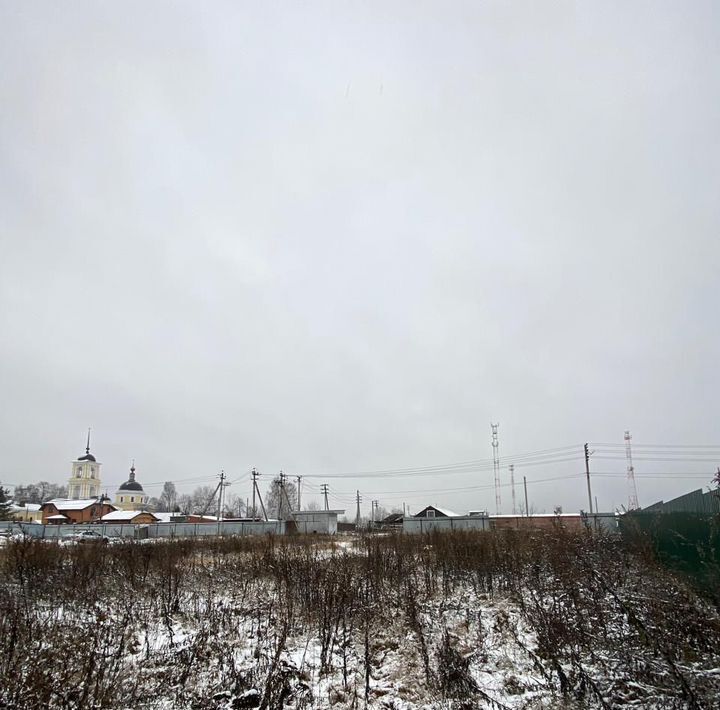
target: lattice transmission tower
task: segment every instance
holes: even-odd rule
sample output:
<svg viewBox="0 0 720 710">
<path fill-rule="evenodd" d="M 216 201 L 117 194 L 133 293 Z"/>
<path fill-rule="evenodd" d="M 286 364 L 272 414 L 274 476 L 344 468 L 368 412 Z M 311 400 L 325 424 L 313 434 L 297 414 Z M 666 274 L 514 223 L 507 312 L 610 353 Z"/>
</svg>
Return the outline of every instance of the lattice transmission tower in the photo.
<svg viewBox="0 0 720 710">
<path fill-rule="evenodd" d="M 634 473 L 634 468 L 632 460 L 631 441 L 631 436 L 630 432 L 626 430 L 624 435 L 627 466 L 628 496 L 628 510 L 634 510 L 640 508 L 638 501 L 637 490 Z"/>
<path fill-rule="evenodd" d="M 500 483 L 500 472 L 499 453 L 498 430 L 499 424 L 491 424 L 492 437 L 493 457 L 494 485 L 495 491 L 496 514 L 500 515 L 501 506 Z"/>
</svg>

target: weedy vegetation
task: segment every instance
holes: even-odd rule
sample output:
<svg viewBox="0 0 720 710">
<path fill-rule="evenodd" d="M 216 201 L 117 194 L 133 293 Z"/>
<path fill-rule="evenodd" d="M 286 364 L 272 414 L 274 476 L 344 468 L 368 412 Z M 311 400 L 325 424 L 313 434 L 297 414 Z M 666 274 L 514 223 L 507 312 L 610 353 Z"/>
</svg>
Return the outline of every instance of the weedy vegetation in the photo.
<svg viewBox="0 0 720 710">
<path fill-rule="evenodd" d="M 568 532 L 559 527 L 549 532 L 446 533 L 426 536 L 362 536 L 341 545 L 330 539 L 309 536 L 183 540 L 144 544 L 60 546 L 32 540 L 12 542 L 0 551 L 0 707 L 27 710 L 31 708 L 298 708 L 615 708 L 620 707 L 717 708 L 720 695 L 720 616 L 716 607 L 657 563 L 645 545 L 625 543 L 621 537 Z"/>
</svg>

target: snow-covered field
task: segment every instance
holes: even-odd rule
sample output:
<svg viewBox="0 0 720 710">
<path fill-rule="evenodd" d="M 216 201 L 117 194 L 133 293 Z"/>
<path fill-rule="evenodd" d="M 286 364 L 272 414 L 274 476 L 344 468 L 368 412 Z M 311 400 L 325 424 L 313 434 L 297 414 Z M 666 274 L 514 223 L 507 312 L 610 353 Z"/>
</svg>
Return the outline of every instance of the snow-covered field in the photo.
<svg viewBox="0 0 720 710">
<path fill-rule="evenodd" d="M 314 538 L 176 542 L 146 545 L 56 547 L 27 542 L 10 544 L 0 554 L 3 576 L 0 585 L 0 707 L 7 708 L 295 708 L 443 708 L 720 707 L 720 620 L 717 611 L 653 563 L 624 548 L 619 540 L 561 533 L 531 538 L 488 533 L 332 541 Z"/>
</svg>

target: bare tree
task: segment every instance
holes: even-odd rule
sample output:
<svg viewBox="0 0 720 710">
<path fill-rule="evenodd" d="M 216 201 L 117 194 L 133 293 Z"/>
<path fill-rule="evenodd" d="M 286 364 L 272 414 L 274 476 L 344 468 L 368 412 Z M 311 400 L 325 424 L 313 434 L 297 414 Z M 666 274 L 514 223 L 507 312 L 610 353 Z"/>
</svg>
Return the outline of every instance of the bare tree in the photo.
<svg viewBox="0 0 720 710">
<path fill-rule="evenodd" d="M 193 504 L 193 499 L 191 495 L 187 494 L 181 494 L 177 499 L 176 507 L 184 514 L 188 514 L 192 512 Z"/>
<path fill-rule="evenodd" d="M 157 509 L 164 512 L 173 512 L 177 504 L 177 491 L 174 483 L 170 481 L 164 483 L 163 490 L 159 498 L 159 505 Z"/>
<path fill-rule="evenodd" d="M 297 489 L 295 484 L 286 479 L 284 486 L 285 488 L 286 497 L 281 494 L 281 486 L 279 477 L 272 480 L 265 499 L 265 505 L 269 517 L 282 519 L 288 516 L 288 501 L 290 505 L 290 510 L 296 509 L 297 493 Z"/>
<path fill-rule="evenodd" d="M 242 497 L 236 494 L 226 495 L 224 503 L 223 512 L 224 517 L 242 517 L 245 512 L 246 504 Z"/>
<path fill-rule="evenodd" d="M 14 490 L 14 499 L 16 503 L 29 503 L 40 504 L 54 498 L 63 498 L 67 496 L 67 487 L 45 481 L 40 482 L 23 486 L 16 486 Z"/>
<path fill-rule="evenodd" d="M 189 512 L 200 513 L 204 511 L 211 512 L 217 507 L 215 495 L 216 491 L 216 486 L 198 486 L 191 495 L 192 504 L 191 506 L 192 510 Z"/>
</svg>

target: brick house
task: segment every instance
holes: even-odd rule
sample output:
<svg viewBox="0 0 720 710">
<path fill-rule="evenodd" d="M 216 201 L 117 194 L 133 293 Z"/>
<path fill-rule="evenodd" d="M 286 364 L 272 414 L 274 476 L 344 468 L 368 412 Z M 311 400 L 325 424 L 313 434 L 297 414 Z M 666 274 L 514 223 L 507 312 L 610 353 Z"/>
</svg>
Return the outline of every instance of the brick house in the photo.
<svg viewBox="0 0 720 710">
<path fill-rule="evenodd" d="M 98 521 L 102 516 L 115 510 L 114 506 L 109 503 L 107 499 L 90 498 L 81 500 L 63 499 L 54 499 L 42 504 L 41 508 L 43 524 L 86 523 Z"/>
</svg>

